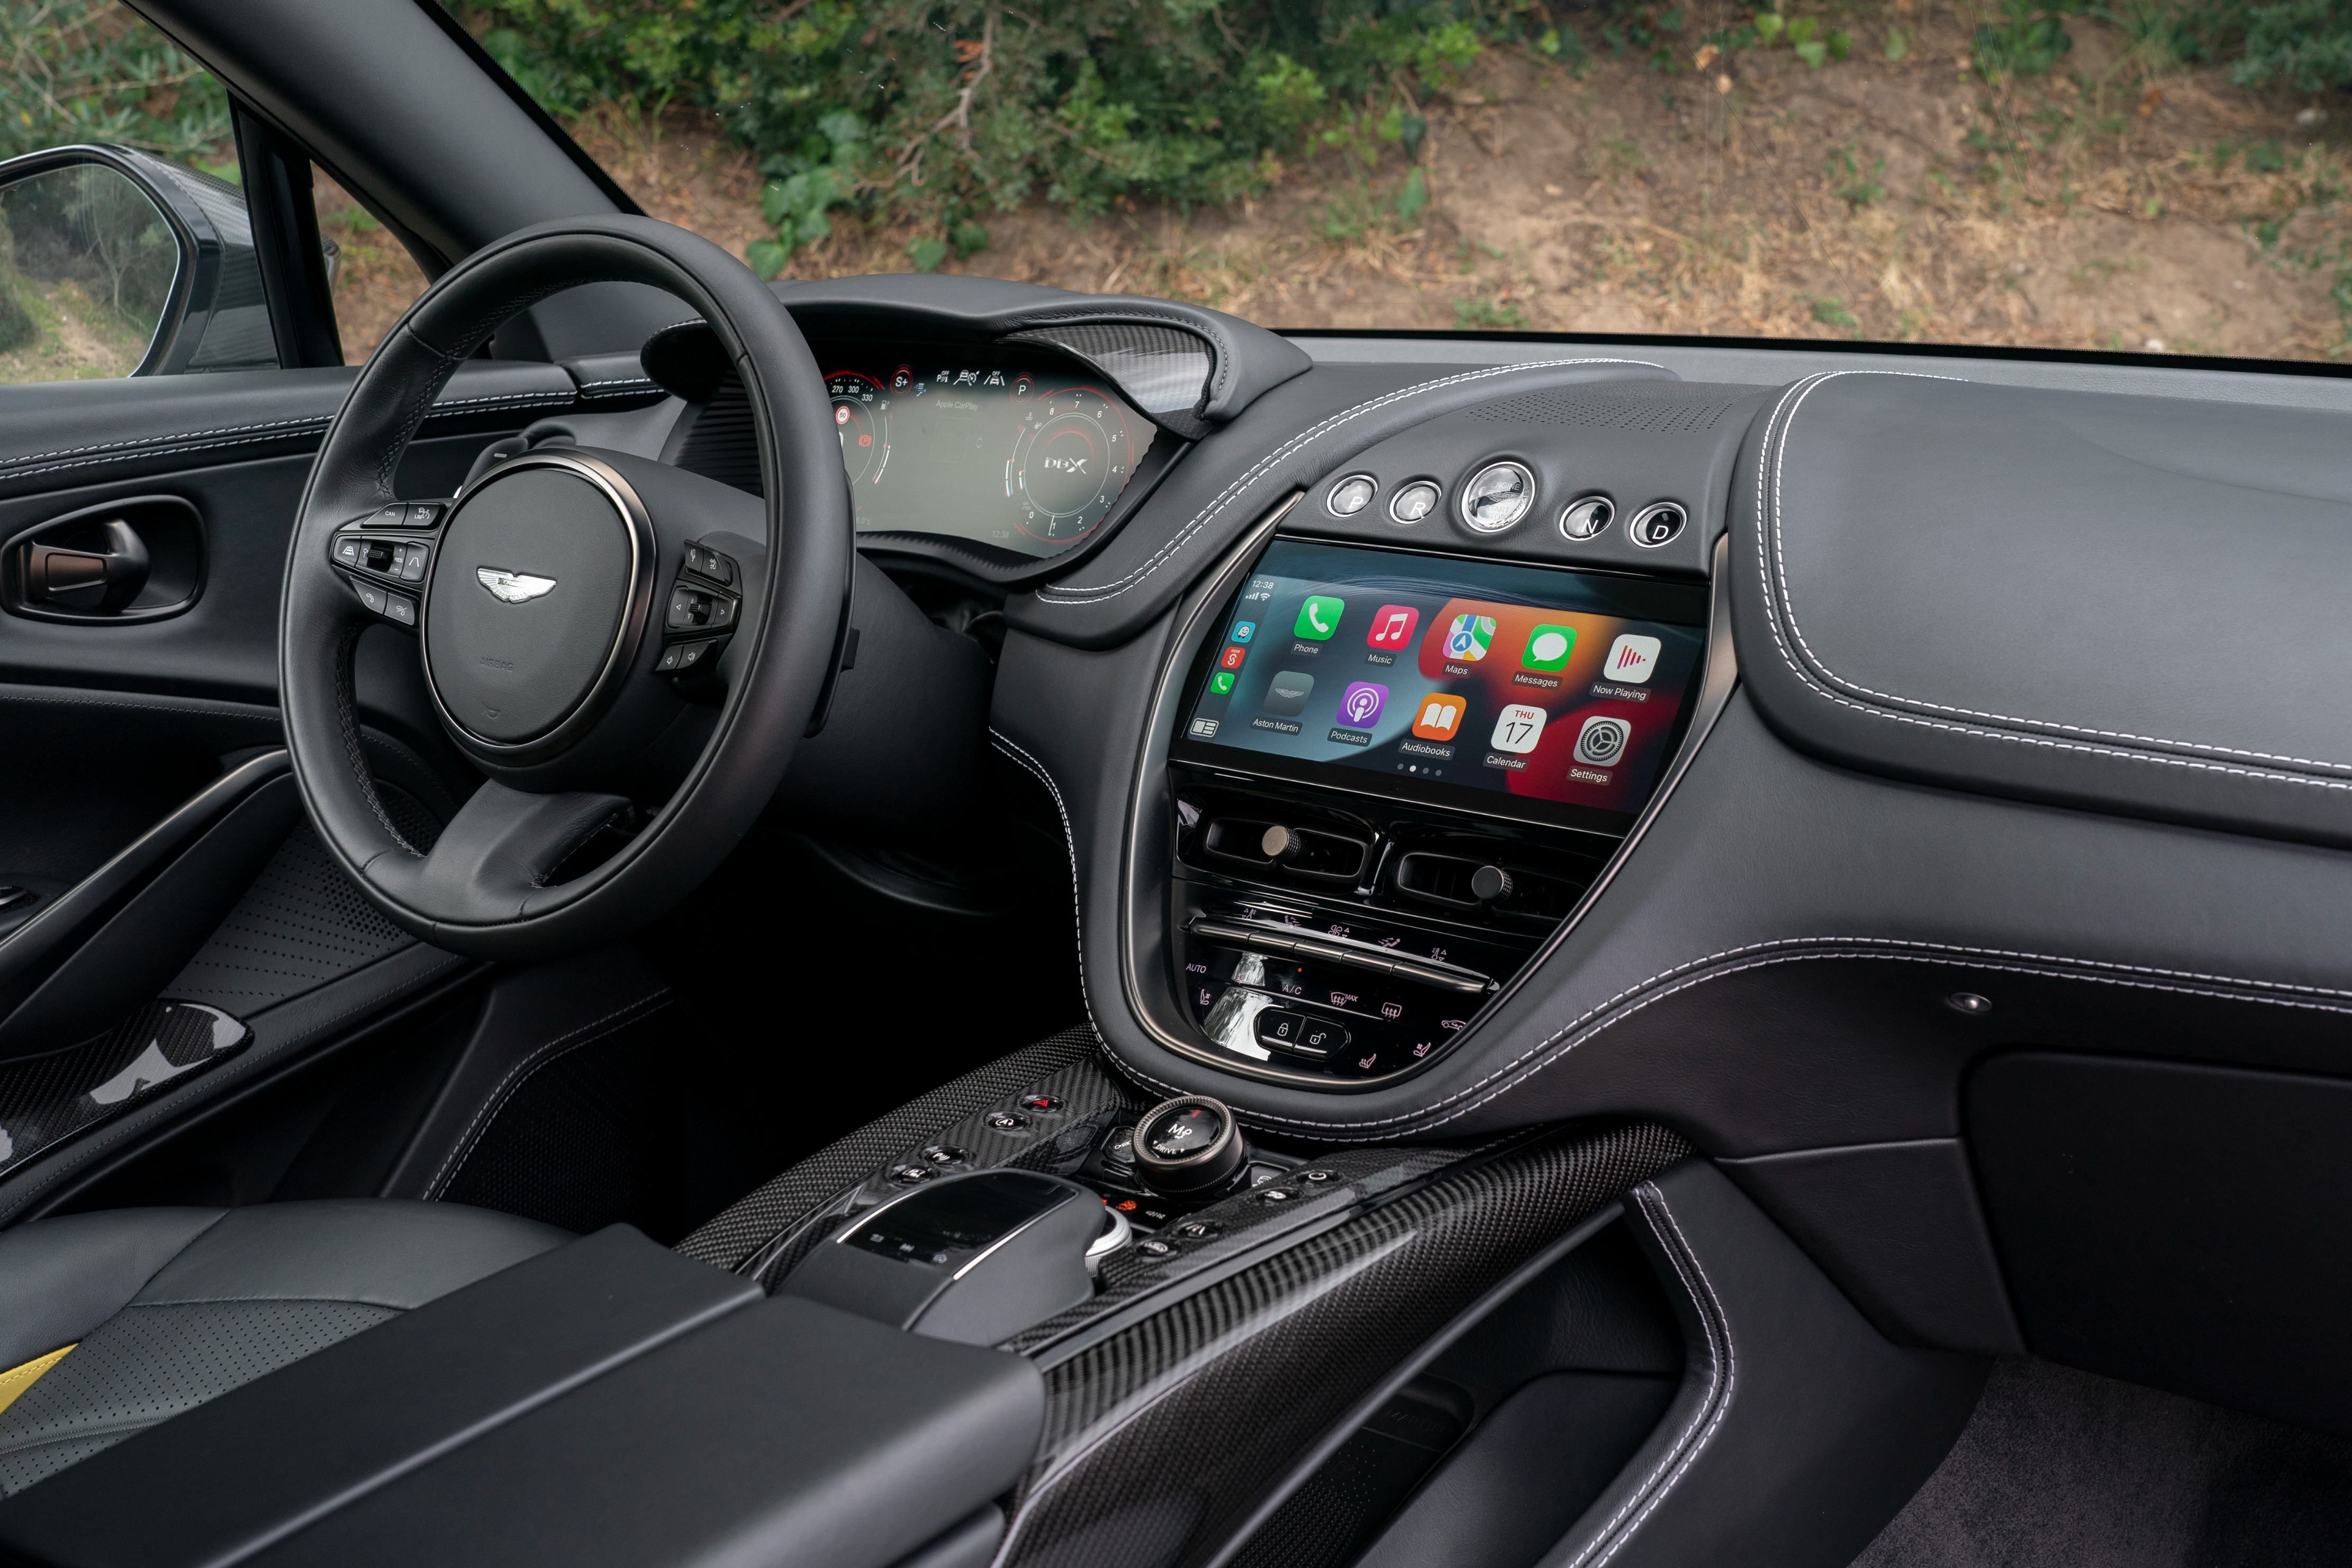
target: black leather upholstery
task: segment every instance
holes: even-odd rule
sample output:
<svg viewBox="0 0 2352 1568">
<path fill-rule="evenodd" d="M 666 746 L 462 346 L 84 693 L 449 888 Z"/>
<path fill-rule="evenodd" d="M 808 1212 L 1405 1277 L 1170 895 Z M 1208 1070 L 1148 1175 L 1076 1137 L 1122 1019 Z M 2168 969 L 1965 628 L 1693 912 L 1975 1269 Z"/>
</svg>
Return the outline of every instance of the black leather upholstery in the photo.
<svg viewBox="0 0 2352 1568">
<path fill-rule="evenodd" d="M 0 1368 L 12 1367 L 71 1343 L 74 1348 L 0 1413 L 0 1494 L 14 1493 L 141 1430 L 340 1340 L 562 1243 L 564 1232 L 511 1216 L 444 1204 L 357 1199 L 277 1205 L 241 1209 L 175 1208 L 116 1210 L 48 1219 L 0 1235 Z"/>
</svg>

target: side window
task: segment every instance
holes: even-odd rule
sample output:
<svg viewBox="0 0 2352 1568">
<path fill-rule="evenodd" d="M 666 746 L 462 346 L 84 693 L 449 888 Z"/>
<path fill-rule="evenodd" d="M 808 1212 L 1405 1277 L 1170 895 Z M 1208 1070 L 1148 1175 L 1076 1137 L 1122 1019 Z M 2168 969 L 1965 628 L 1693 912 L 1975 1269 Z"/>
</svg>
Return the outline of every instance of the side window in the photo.
<svg viewBox="0 0 2352 1568">
<path fill-rule="evenodd" d="M 331 300 L 344 361 L 354 365 L 363 363 L 427 284 L 425 278 L 404 246 L 356 200 L 323 172 L 314 172 L 312 185 L 320 234 L 329 259 Z"/>
<path fill-rule="evenodd" d="M 9 5 L 0 24 L 13 54 L 0 90 L 0 382 L 275 367 L 278 360 L 240 176 L 229 100 L 218 82 L 133 12 L 109 0 L 58 0 L 44 6 Z"/>
</svg>

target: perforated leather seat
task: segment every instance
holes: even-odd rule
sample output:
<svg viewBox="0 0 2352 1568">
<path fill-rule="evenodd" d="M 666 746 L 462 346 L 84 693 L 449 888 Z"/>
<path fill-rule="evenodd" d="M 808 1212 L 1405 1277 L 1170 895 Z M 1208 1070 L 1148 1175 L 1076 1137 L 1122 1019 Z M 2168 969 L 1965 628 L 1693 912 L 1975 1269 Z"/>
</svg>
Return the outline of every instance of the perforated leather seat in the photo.
<svg viewBox="0 0 2352 1568">
<path fill-rule="evenodd" d="M 511 1216 L 441 1203 L 350 1199 L 236 1208 L 152 1208 L 108 1211 L 42 1220 L 0 1235 L 0 1495 L 11 1494 L 180 1412 L 569 1239 L 564 1231 Z"/>
</svg>

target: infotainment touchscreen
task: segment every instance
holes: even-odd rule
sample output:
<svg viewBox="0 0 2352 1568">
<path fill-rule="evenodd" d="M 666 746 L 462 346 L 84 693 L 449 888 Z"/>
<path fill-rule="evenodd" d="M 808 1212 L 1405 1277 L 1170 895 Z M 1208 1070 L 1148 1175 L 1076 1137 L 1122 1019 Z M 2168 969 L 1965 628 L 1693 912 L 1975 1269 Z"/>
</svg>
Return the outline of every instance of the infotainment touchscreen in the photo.
<svg viewBox="0 0 2352 1568">
<path fill-rule="evenodd" d="M 1676 745 L 1697 683 L 1704 646 L 1704 586 L 1277 538 L 1245 581 L 1203 654 L 1178 739 L 1178 755 L 1362 789 L 1380 774 L 1382 791 L 1604 829 L 1623 828 L 1643 806 Z"/>
</svg>

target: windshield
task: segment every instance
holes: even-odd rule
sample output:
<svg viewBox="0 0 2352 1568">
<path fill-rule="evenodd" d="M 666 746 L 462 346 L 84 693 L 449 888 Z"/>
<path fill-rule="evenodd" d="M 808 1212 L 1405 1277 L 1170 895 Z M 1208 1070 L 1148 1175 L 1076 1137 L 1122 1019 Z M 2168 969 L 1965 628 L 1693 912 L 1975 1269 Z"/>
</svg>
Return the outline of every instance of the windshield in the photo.
<svg viewBox="0 0 2352 1568">
<path fill-rule="evenodd" d="M 2315 360 L 2340 360 L 2352 329 L 2352 7 L 2338 0 L 2125 0 L 2047 6 L 2024 0 L 1785 0 L 1779 9 L 1675 2 L 1122 0 L 1117 5 L 734 0 L 508 0 L 457 9 L 490 52 L 654 213 L 714 235 L 772 276 L 934 269 L 1198 301 L 1279 328 L 1518 330 L 1827 339 Z"/>
</svg>

